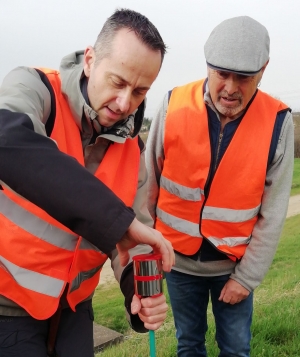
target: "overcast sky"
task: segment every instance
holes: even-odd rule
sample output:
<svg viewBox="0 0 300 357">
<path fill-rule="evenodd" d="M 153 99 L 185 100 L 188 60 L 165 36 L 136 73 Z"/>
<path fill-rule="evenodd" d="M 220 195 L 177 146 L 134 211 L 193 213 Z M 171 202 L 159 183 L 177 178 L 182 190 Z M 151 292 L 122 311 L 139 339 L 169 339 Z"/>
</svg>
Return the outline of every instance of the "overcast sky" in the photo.
<svg viewBox="0 0 300 357">
<path fill-rule="evenodd" d="M 104 22 L 118 7 L 129 8 L 140 12 L 148 17 L 159 30 L 168 47 L 168 51 L 159 76 L 149 91 L 146 116 L 153 117 L 165 93 L 172 88 L 206 76 L 206 66 L 203 51 L 203 46 L 213 28 L 223 20 L 235 16 L 248 15 L 260 22 L 268 29 L 271 39 L 270 62 L 263 77 L 260 89 L 279 98 L 285 102 L 295 111 L 300 111 L 300 0 L 152 0 L 4 0 L 0 0 L 0 49 L 1 53 L 0 72 L 0 83 L 8 71 L 19 65 L 59 68 L 60 59 L 67 54 L 93 44 Z"/>
</svg>

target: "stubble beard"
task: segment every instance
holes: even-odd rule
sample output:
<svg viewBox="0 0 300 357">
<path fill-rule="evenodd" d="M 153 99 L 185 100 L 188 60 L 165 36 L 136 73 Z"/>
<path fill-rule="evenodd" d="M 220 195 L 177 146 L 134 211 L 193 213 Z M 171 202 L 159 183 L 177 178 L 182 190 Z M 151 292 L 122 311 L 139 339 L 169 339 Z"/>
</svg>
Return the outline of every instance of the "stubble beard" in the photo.
<svg viewBox="0 0 300 357">
<path fill-rule="evenodd" d="M 227 95 L 225 95 L 221 93 L 218 97 L 218 99 L 216 103 L 215 102 L 215 106 L 218 112 L 222 115 L 229 118 L 233 118 L 243 110 L 243 106 L 242 97 L 240 94 L 231 96 Z M 222 105 L 220 101 L 220 100 L 222 96 L 226 97 L 230 99 L 237 99 L 239 102 L 237 106 L 235 107 L 227 107 Z"/>
</svg>

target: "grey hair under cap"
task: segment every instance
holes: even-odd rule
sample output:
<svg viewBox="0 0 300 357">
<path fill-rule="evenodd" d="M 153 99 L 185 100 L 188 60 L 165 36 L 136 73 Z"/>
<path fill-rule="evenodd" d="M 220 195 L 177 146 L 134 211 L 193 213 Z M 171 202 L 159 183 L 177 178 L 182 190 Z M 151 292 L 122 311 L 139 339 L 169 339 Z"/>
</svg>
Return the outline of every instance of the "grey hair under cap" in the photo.
<svg viewBox="0 0 300 357">
<path fill-rule="evenodd" d="M 257 21 L 247 16 L 241 16 L 225 20 L 215 27 L 211 33 L 204 47 L 205 58 L 208 66 L 215 69 L 228 71 L 250 76 L 259 72 L 264 65 L 269 59 L 269 53 L 270 41 L 267 29 Z"/>
</svg>

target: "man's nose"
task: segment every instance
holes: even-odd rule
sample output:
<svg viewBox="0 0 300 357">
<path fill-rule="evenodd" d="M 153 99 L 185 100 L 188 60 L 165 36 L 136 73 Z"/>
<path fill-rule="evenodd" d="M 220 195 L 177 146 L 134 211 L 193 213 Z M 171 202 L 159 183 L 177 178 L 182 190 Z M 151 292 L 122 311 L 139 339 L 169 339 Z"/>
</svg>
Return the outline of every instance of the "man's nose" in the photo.
<svg viewBox="0 0 300 357">
<path fill-rule="evenodd" d="M 239 86 L 239 82 L 237 78 L 236 79 L 234 75 L 230 75 L 226 80 L 225 85 L 225 89 L 229 95 L 231 95 L 236 92 L 238 91 Z"/>
<path fill-rule="evenodd" d="M 120 93 L 116 100 L 118 106 L 120 111 L 124 113 L 125 113 L 128 111 L 130 107 L 131 95 L 130 91 L 122 91 L 122 93 Z"/>
</svg>

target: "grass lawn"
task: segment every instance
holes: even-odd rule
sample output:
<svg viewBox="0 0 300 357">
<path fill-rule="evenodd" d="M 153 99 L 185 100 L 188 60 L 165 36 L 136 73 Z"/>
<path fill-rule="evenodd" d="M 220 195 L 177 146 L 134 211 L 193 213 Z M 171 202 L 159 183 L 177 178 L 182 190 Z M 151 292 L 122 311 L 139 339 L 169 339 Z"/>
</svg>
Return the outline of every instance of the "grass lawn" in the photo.
<svg viewBox="0 0 300 357">
<path fill-rule="evenodd" d="M 294 160 L 294 164 L 293 179 L 292 184 L 291 195 L 295 195 L 300 194 L 300 158 L 295 158 Z M 300 352 L 299 355 L 300 357 Z"/>
<path fill-rule="evenodd" d="M 287 219 L 284 228 L 276 255 L 272 265 L 262 284 L 255 290 L 254 311 L 252 330 L 253 335 L 251 355 L 257 357 L 295 357 L 300 356 L 300 276 L 299 254 L 300 248 L 300 215 Z M 106 349 L 96 357 L 142 357 L 149 356 L 148 334 L 137 334 L 130 329 L 124 315 L 123 300 L 122 295 L 116 283 L 106 286 L 100 286 L 96 291 L 93 302 L 96 322 L 126 335 L 125 341 L 118 345 Z M 176 345 L 175 332 L 171 309 L 169 309 L 168 317 L 165 323 L 156 333 L 156 351 L 157 357 L 176 357 Z M 218 349 L 214 340 L 215 331 L 211 309 L 208 313 L 209 329 L 207 335 L 207 347 L 209 357 L 214 357 L 218 355 Z M 168 299 L 167 289 L 165 287 L 165 293 Z"/>
</svg>

